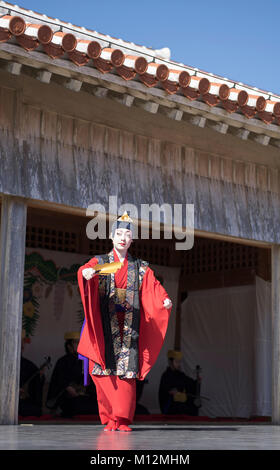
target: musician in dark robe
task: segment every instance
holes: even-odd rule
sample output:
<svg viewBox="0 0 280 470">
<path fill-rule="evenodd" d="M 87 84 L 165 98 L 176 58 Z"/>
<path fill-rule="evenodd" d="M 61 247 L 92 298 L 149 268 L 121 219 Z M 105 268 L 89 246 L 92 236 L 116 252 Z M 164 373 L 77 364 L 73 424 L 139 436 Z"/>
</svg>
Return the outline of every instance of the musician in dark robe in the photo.
<svg viewBox="0 0 280 470">
<path fill-rule="evenodd" d="M 38 417 L 42 415 L 42 406 L 43 388 L 45 380 L 44 371 L 39 369 L 33 362 L 23 356 L 25 345 L 28 341 L 26 337 L 24 329 L 22 332 L 21 354 L 20 369 L 20 381 L 19 404 L 18 414 L 23 417 L 26 416 L 36 416 Z"/>
<path fill-rule="evenodd" d="M 98 414 L 96 392 L 94 385 L 87 388 L 86 393 L 83 384 L 83 375 L 82 364 L 78 357 L 77 350 L 78 340 L 80 336 L 78 332 L 69 332 L 64 335 L 65 343 L 65 349 L 66 353 L 63 357 L 59 358 L 54 368 L 49 386 L 46 406 L 51 409 L 62 417 L 71 418 L 77 415 Z"/>
<path fill-rule="evenodd" d="M 159 400 L 161 412 L 164 414 L 183 414 L 197 417 L 199 408 L 195 403 L 195 398 L 200 394 L 199 385 L 197 381 L 187 376 L 184 372 L 180 370 L 180 366 L 182 355 L 181 351 L 168 350 L 168 366 L 161 378 L 159 389 Z"/>
</svg>

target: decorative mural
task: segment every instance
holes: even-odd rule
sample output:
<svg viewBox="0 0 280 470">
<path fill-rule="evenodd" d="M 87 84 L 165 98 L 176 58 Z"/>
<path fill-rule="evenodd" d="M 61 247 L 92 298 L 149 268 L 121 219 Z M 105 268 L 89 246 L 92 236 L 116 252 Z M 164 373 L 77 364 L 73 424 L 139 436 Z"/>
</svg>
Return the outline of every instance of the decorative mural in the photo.
<svg viewBox="0 0 280 470">
<path fill-rule="evenodd" d="M 71 264 L 69 268 L 64 266 L 58 266 L 50 259 L 45 259 L 37 250 L 29 254 L 26 254 L 25 259 L 24 289 L 23 296 L 23 322 L 22 326 L 25 331 L 27 339 L 35 335 L 38 322 L 40 315 L 40 304 L 53 293 L 53 307 L 50 313 L 58 322 L 62 314 L 66 296 L 73 298 L 75 289 L 79 293 L 77 281 L 77 274 L 80 264 Z M 82 303 L 80 300 L 80 308 L 76 310 L 77 324 L 81 327 L 83 319 L 83 314 Z"/>
</svg>

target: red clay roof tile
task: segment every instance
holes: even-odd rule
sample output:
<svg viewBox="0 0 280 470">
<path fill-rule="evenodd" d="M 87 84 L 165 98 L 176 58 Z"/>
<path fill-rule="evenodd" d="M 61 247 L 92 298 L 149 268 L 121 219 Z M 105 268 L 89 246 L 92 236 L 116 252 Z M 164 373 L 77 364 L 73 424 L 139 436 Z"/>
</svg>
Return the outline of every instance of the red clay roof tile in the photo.
<svg viewBox="0 0 280 470">
<path fill-rule="evenodd" d="M 87 65 L 93 66 L 105 74 L 111 72 L 114 68 L 116 73 L 126 81 L 135 79 L 140 81 L 148 87 L 159 87 L 165 90 L 168 95 L 177 93 L 191 101 L 199 99 L 211 106 L 222 106 L 228 113 L 240 112 L 248 118 L 257 117 L 267 124 L 275 123 L 280 126 L 280 100 L 267 99 L 260 94 L 249 93 L 235 84 L 230 88 L 231 81 L 217 79 L 209 74 L 209 78 L 196 75 L 196 73 L 202 75 L 202 71 L 197 71 L 192 74 L 188 71 L 177 68 L 176 63 L 165 61 L 166 63 L 151 61 L 136 51 L 136 56 L 132 53 L 125 54 L 121 49 L 113 47 L 102 47 L 102 41 L 84 39 L 72 33 L 63 31 L 54 31 L 57 24 L 52 27 L 44 22 L 44 18 L 51 18 L 41 14 L 40 22 L 27 23 L 24 18 L 18 15 L 5 15 L 0 18 L 0 42 L 15 42 L 28 51 L 41 50 L 54 60 L 62 57 L 80 67 Z M 79 27 L 79 31 L 90 31 Z M 59 22 L 66 24 L 69 28 L 69 23 Z"/>
</svg>

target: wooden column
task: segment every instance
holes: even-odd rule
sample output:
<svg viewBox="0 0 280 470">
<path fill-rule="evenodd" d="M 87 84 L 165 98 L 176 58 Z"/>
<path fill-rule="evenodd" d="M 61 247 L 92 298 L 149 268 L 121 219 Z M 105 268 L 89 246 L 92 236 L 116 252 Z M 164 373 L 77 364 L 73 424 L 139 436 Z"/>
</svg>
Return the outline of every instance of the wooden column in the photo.
<svg viewBox="0 0 280 470">
<path fill-rule="evenodd" d="M 21 345 L 22 316 L 25 252 L 27 204 L 23 198 L 5 195 L 2 195 L 1 220 L 0 249 L 0 367 L 0 424 L 18 424 L 18 404 L 19 388 Z"/>
<path fill-rule="evenodd" d="M 272 423 L 280 425 L 280 245 L 273 245 L 271 251 L 271 270 L 272 268 L 271 276 L 272 314 Z"/>
</svg>

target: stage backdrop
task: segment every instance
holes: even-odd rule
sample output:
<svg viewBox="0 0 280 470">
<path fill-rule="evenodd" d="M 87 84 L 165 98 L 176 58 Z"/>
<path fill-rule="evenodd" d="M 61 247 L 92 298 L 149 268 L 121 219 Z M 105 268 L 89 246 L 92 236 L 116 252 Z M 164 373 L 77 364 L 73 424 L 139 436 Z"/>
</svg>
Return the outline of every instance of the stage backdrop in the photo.
<svg viewBox="0 0 280 470">
<path fill-rule="evenodd" d="M 92 257 L 90 256 L 40 249 L 27 249 L 25 260 L 23 317 L 23 327 L 30 339 L 30 343 L 26 343 L 23 355 L 39 366 L 44 362 L 46 356 L 50 356 L 52 365 L 46 372 L 46 388 L 48 385 L 52 371 L 57 359 L 65 354 L 64 347 L 64 332 L 69 331 L 80 331 L 84 317 L 77 279 L 77 269 Z M 179 272 L 177 268 L 172 268 L 150 265 L 156 275 L 163 279 L 163 284 L 174 304 L 167 332 L 166 340 L 155 365 L 147 377 L 148 382 L 145 386 L 140 402 L 152 413 L 160 412 L 158 400 L 158 387 L 161 375 L 165 369 L 167 350 L 174 346 L 176 304 Z"/>
<path fill-rule="evenodd" d="M 188 297 L 182 305 L 182 336 L 183 368 L 187 374 L 193 376 L 193 370 L 198 363 L 202 369 L 202 379 L 201 394 L 207 396 L 211 401 L 204 400 L 200 415 L 212 417 L 230 417 L 271 416 L 271 284 L 256 276 L 256 284 L 249 286 L 241 286 L 190 292 Z"/>
</svg>

